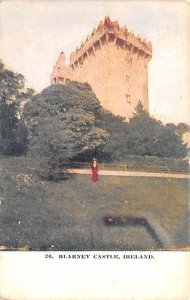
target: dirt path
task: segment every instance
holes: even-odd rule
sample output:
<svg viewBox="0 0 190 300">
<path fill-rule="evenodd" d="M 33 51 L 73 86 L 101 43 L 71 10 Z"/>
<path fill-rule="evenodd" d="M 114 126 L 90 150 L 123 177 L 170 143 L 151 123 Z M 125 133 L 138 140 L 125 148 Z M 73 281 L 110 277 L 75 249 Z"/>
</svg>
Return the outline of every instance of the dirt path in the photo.
<svg viewBox="0 0 190 300">
<path fill-rule="evenodd" d="M 120 176 L 139 177 L 150 177 L 169 178 L 176 178 L 183 179 L 185 178 L 190 179 L 190 174 L 186 174 L 170 173 L 155 173 L 151 172 L 133 171 L 122 171 L 104 170 L 100 170 L 99 173 L 100 176 Z M 80 174 L 85 174 L 90 175 L 91 173 L 92 172 L 88 169 L 68 169 L 69 173 Z"/>
</svg>

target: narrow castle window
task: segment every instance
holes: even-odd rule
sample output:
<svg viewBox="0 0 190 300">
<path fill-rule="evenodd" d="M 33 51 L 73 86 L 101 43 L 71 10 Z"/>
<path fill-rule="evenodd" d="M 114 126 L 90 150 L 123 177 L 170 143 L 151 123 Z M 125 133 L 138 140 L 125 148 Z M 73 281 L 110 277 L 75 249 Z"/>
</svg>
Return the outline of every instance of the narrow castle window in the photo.
<svg viewBox="0 0 190 300">
<path fill-rule="evenodd" d="M 125 96 L 126 102 L 127 104 L 131 104 L 131 98 L 130 100 L 131 96 L 130 94 L 126 94 Z"/>
<path fill-rule="evenodd" d="M 126 62 L 129 63 L 130 63 L 130 55 L 131 54 L 127 53 L 125 59 Z"/>
<path fill-rule="evenodd" d="M 131 76 L 127 75 L 126 76 L 126 82 L 129 83 L 130 81 Z"/>
</svg>

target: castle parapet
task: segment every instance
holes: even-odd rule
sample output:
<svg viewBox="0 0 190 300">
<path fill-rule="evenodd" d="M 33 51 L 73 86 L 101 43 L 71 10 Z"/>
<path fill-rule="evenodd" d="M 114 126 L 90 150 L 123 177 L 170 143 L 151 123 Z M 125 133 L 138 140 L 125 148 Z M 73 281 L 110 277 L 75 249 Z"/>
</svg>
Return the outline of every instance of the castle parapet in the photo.
<svg viewBox="0 0 190 300">
<path fill-rule="evenodd" d="M 152 58 L 152 46 L 151 42 L 147 42 L 146 40 L 141 38 L 128 30 L 127 27 L 121 28 L 117 22 L 112 22 L 109 17 L 106 17 L 103 23 L 101 20 L 96 30 L 95 28 L 91 35 L 87 37 L 85 42 L 82 42 L 80 48 L 71 54 L 70 59 L 70 66 L 74 65 L 76 62 L 81 61 L 86 52 L 87 57 L 90 52 L 94 52 L 97 48 L 101 48 L 104 40 L 105 39 L 107 43 L 110 40 L 116 40 L 120 41 L 120 45 L 123 47 L 136 48 L 137 51 L 141 51 L 147 57 Z"/>
<path fill-rule="evenodd" d="M 86 39 L 86 40 L 82 47 L 78 49 L 74 52 L 71 55 L 70 61 L 70 65 L 74 64 L 79 58 L 83 56 L 83 54 L 91 49 L 97 41 L 99 41 L 103 35 L 104 34 L 106 33 L 105 29 L 100 31 L 94 30 L 92 33 L 89 39 Z"/>
</svg>

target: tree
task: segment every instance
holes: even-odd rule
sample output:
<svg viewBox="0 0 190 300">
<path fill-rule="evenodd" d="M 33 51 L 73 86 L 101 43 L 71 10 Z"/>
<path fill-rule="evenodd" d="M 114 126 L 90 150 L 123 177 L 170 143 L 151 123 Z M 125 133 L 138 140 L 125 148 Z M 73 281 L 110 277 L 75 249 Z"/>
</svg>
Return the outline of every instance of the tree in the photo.
<svg viewBox="0 0 190 300">
<path fill-rule="evenodd" d="M 183 142 L 181 136 L 177 133 L 175 125 L 169 126 L 164 126 L 161 121 L 155 119 L 149 116 L 149 114 L 144 108 L 141 102 L 139 102 L 136 107 L 133 117 L 127 122 L 126 122 L 118 117 L 107 115 L 105 117 L 105 112 L 103 112 L 104 117 L 103 119 L 108 121 L 108 123 L 112 125 L 107 126 L 107 130 L 110 134 L 107 142 L 103 149 L 109 159 L 113 161 L 125 161 L 126 156 L 130 155 L 170 157 L 182 157 L 186 155 L 187 151 L 187 147 Z M 106 127 L 105 121 L 101 121 L 101 126 Z"/>
<path fill-rule="evenodd" d="M 144 155 L 156 156 L 165 157 L 182 157 L 186 155 L 187 151 L 186 145 L 183 143 L 182 139 L 176 132 L 173 126 L 168 127 L 163 125 L 161 121 L 155 119 L 149 116 L 148 112 L 145 111 L 140 101 L 137 106 L 133 118 L 129 119 L 128 134 L 128 149 L 131 154 Z"/>
<path fill-rule="evenodd" d="M 24 79 L 23 75 L 13 72 L 9 70 L 5 69 L 4 65 L 0 60 L 0 153 L 8 155 L 21 155 L 26 153 L 27 143 L 27 129 L 21 116 L 20 110 L 20 106 L 21 102 L 30 98 L 34 91 L 31 89 L 26 89 L 24 83 Z"/>
<path fill-rule="evenodd" d="M 106 110 L 102 108 L 99 115 L 99 126 L 105 130 L 109 133 L 109 135 L 105 144 L 101 146 L 98 150 L 97 157 L 101 161 L 109 162 L 118 161 L 123 158 L 123 153 L 126 153 L 127 141 L 127 123 L 123 117 L 113 115 L 110 111 L 106 111 Z"/>
<path fill-rule="evenodd" d="M 29 146 L 30 150 L 30 155 L 38 157 L 42 161 L 46 161 L 49 165 L 51 170 L 69 163 L 80 155 L 80 156 L 93 151 L 101 145 L 105 143 L 107 136 L 107 132 L 97 126 L 99 120 L 97 120 L 100 108 L 100 104 L 98 100 L 88 84 L 82 84 L 75 82 L 71 82 L 67 85 L 53 85 L 43 90 L 41 93 L 34 96 L 31 102 L 27 103 L 24 109 L 24 113 L 30 133 L 30 142 Z"/>
<path fill-rule="evenodd" d="M 181 136 L 183 136 L 184 133 L 189 132 L 190 132 L 190 126 L 188 124 L 184 123 L 179 123 L 176 127 L 176 129 L 177 133 Z"/>
</svg>

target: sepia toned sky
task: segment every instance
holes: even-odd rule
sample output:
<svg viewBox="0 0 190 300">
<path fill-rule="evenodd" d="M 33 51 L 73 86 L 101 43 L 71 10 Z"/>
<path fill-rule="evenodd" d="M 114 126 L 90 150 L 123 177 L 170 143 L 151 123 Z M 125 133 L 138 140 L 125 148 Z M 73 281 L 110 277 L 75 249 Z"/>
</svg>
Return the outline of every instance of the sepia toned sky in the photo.
<svg viewBox="0 0 190 300">
<path fill-rule="evenodd" d="M 108 14 L 112 20 L 118 20 L 121 26 L 127 25 L 130 29 L 151 41 L 153 46 L 153 57 L 149 65 L 149 91 L 150 113 L 164 122 L 173 122 L 177 123 L 182 122 L 190 123 L 190 86 L 189 82 L 190 74 L 190 38 L 189 34 L 190 22 L 190 3 L 183 1 L 73 1 L 49 1 L 43 0 L 25 1 L 7 0 L 0 3 L 0 56 L 6 65 L 14 71 L 22 73 L 25 77 L 28 85 L 34 88 L 38 91 L 50 85 L 50 75 L 53 66 L 60 52 L 64 50 L 68 63 L 70 52 L 75 50 L 99 22 L 102 19 Z"/>
</svg>

